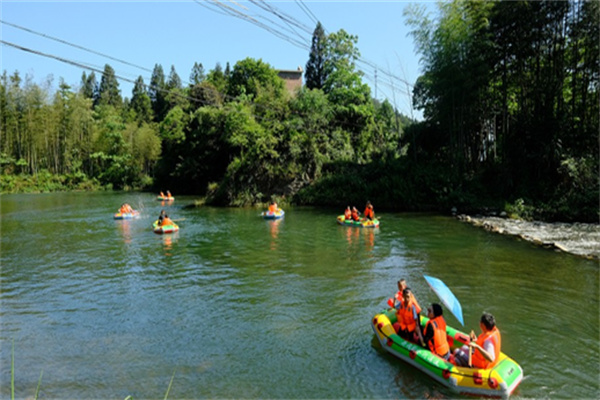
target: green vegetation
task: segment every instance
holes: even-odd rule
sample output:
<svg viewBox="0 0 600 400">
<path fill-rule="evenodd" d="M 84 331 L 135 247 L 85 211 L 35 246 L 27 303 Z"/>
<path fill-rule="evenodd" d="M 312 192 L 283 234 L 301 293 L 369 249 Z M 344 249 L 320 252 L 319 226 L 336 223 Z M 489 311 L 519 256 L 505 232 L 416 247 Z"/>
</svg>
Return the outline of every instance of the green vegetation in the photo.
<svg viewBox="0 0 600 400">
<path fill-rule="evenodd" d="M 223 69 L 219 64 L 206 73 L 201 63 L 194 64 L 186 87 L 172 66 L 168 77 L 157 63 L 148 86 L 138 77 L 130 99 L 122 99 L 113 69 L 107 64 L 99 84 L 93 72 L 83 76 L 78 92 L 62 82 L 55 95 L 16 72 L 9 77 L 4 71 L 0 83 L 0 105 L 2 192 L 110 188 L 151 189 L 169 187 L 172 192 L 201 195 L 208 204 L 238 206 L 265 202 L 274 197 L 295 203 L 339 206 L 362 205 L 369 198 L 379 210 L 446 210 L 456 206 L 462 213 L 489 207 L 532 219 L 598 221 L 599 53 L 600 3 L 581 1 L 478 2 L 457 0 L 440 4 L 439 16 L 433 21 L 416 5 L 405 13 L 423 62 L 423 73 L 414 87 L 414 105 L 423 111 L 425 120 L 417 123 L 400 114 L 390 103 L 374 100 L 355 64 L 359 57 L 358 38 L 342 30 L 328 34 L 317 24 L 306 68 L 306 86 L 290 95 L 274 69 L 261 60 L 247 58 Z"/>
</svg>

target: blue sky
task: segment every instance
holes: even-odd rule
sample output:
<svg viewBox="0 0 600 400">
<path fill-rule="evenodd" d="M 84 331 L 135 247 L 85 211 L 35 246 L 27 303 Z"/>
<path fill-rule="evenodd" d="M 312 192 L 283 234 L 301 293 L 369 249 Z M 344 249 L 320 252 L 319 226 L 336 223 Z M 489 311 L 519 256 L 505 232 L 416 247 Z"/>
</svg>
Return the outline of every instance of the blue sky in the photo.
<svg viewBox="0 0 600 400">
<path fill-rule="evenodd" d="M 182 1 L 20 1 L 2 0 L 0 32 L 3 41 L 102 70 L 107 62 L 115 69 L 117 76 L 134 81 L 140 74 L 148 84 L 155 64 L 161 64 L 167 77 L 173 65 L 183 81 L 188 83 L 191 70 L 195 62 L 202 63 L 207 72 L 219 63 L 224 67 L 228 61 L 232 68 L 235 63 L 248 57 L 262 60 L 277 69 L 304 69 L 309 57 L 310 40 L 318 19 L 328 34 L 342 29 L 358 37 L 357 46 L 364 61 L 377 66 L 377 71 L 365 63 L 358 64 L 365 74 L 363 81 L 371 87 L 373 95 L 382 100 L 386 98 L 406 115 L 420 118 L 420 112 L 411 109 L 409 93 L 420 72 L 419 59 L 402 12 L 411 1 L 328 1 L 286 0 L 261 2 L 268 10 L 261 9 L 255 2 L 236 0 L 217 0 L 237 15 L 249 17 L 272 30 L 268 31 L 253 23 L 225 13 L 214 0 Z M 22 77 L 29 74 L 35 83 L 43 85 L 51 75 L 55 89 L 60 78 L 73 87 L 79 86 L 84 68 L 20 50 L 3 44 L 0 48 L 1 69 L 9 75 L 18 70 Z M 120 85 L 122 96 L 131 97 L 132 84 L 122 79 Z M 419 2 L 433 12 L 435 2 Z M 287 17 L 286 23 L 276 15 Z M 273 31 L 283 34 L 284 38 L 278 37 Z M 91 51 L 85 51 L 72 45 L 80 46 Z"/>
</svg>

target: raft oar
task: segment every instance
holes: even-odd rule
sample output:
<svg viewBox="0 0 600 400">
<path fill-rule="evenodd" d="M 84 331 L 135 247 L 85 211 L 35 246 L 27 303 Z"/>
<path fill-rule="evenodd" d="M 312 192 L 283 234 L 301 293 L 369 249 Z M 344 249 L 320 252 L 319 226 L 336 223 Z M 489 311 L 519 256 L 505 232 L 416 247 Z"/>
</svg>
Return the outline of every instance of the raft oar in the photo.
<svg viewBox="0 0 600 400">
<path fill-rule="evenodd" d="M 178 219 L 174 219 L 171 221 L 176 222 L 183 221 L 187 218 L 182 218 Z"/>
</svg>

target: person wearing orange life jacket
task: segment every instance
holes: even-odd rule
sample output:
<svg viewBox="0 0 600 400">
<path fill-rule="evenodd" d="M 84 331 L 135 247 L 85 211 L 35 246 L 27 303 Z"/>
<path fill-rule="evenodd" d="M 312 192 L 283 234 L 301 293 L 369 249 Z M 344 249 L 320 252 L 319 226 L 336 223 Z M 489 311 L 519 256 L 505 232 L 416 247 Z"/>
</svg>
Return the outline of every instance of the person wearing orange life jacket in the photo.
<svg viewBox="0 0 600 400">
<path fill-rule="evenodd" d="M 427 309 L 427 315 L 429 320 L 425 326 L 423 333 L 423 338 L 429 349 L 432 353 L 437 355 L 446 360 L 449 360 L 451 354 L 447 338 L 446 327 L 446 323 L 443 317 L 443 311 L 441 305 L 434 303 Z"/>
<path fill-rule="evenodd" d="M 165 198 L 166 197 L 162 191 L 160 193 L 160 197 L 163 198 Z"/>
<path fill-rule="evenodd" d="M 172 198 L 172 196 L 169 190 L 167 190 L 167 194 L 166 197 L 168 198 Z"/>
<path fill-rule="evenodd" d="M 477 338 L 472 330 L 471 335 L 471 342 L 467 345 L 455 350 L 454 354 L 457 365 L 468 366 L 469 355 L 469 351 L 472 351 L 471 363 L 474 368 L 490 369 L 497 364 L 501 350 L 501 336 L 496 324 L 494 316 L 484 311 L 480 320 L 480 327 L 482 332 Z"/>
<path fill-rule="evenodd" d="M 344 212 L 344 216 L 345 220 L 349 220 L 352 219 L 352 212 L 350 206 L 347 206 L 346 210 Z"/>
<path fill-rule="evenodd" d="M 393 308 L 398 308 L 403 300 L 403 292 L 407 287 L 406 279 L 402 278 L 397 282 L 398 289 L 398 293 L 397 291 L 394 297 L 389 299 L 388 301 L 388 305 Z M 414 295 L 412 295 L 412 298 L 417 307 L 420 309 L 420 307 Z"/>
<path fill-rule="evenodd" d="M 269 206 L 268 209 L 269 212 L 273 212 L 274 213 L 278 211 L 278 206 L 276 202 L 274 201 L 272 201 Z"/>
<path fill-rule="evenodd" d="M 352 207 L 351 216 L 352 220 L 357 221 L 361 220 L 360 219 L 359 213 L 356 207 Z"/>
<path fill-rule="evenodd" d="M 174 222 L 169 218 L 167 214 L 164 214 L 164 215 L 161 222 L 160 220 L 160 226 L 163 226 L 174 225 Z"/>
<path fill-rule="evenodd" d="M 373 207 L 370 201 L 367 201 L 364 213 L 365 218 L 369 220 L 373 220 L 375 218 L 374 211 Z"/>
<path fill-rule="evenodd" d="M 120 213 L 122 214 L 126 214 L 133 213 L 134 210 L 132 208 L 128 203 L 123 203 L 119 210 Z"/>
<path fill-rule="evenodd" d="M 397 333 L 403 338 L 414 343 L 415 339 L 416 334 L 424 346 L 420 329 L 420 318 L 419 313 L 421 312 L 421 308 L 416 304 L 410 288 L 403 289 L 403 300 L 398 307 L 397 316 L 397 322 L 393 324 L 393 326 Z"/>
</svg>

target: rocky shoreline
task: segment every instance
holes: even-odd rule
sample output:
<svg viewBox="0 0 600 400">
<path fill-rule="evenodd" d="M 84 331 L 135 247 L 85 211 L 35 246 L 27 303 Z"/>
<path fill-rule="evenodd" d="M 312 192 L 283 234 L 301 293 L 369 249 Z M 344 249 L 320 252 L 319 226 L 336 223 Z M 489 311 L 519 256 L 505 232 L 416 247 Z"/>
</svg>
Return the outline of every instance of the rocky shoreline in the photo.
<svg viewBox="0 0 600 400">
<path fill-rule="evenodd" d="M 546 248 L 558 250 L 589 259 L 600 260 L 600 224 L 570 223 L 558 223 L 532 222 L 492 216 L 470 216 L 462 214 L 456 216 L 460 220 L 485 229 L 492 232 L 516 237 Z"/>
</svg>

